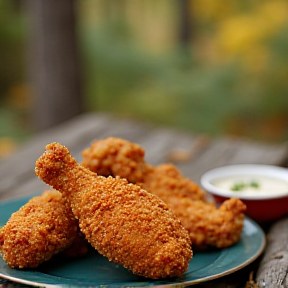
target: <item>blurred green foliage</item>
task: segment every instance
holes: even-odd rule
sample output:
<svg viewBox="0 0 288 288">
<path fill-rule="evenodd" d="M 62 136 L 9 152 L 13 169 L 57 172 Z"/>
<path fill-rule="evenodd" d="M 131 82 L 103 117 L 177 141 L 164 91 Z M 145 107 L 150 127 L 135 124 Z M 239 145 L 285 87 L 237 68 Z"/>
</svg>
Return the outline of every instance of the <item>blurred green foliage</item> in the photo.
<svg viewBox="0 0 288 288">
<path fill-rule="evenodd" d="M 137 5 L 132 1 L 93 1 L 86 1 L 79 2 L 79 39 L 82 50 L 85 86 L 85 98 L 90 111 L 107 111 L 120 115 L 138 118 L 161 124 L 216 136 L 224 134 L 238 135 L 266 141 L 284 141 L 288 139 L 288 117 L 286 111 L 288 107 L 288 3 L 283 0 L 267 1 L 250 1 L 240 2 L 236 0 L 196 0 L 192 2 L 190 14 L 193 34 L 190 42 L 186 46 L 180 45 L 176 28 L 179 24 L 179 16 L 176 8 L 179 2 L 158 1 L 149 0 Z M 1 124 L 0 135 L 23 138 L 25 133 L 29 135 L 29 127 L 23 128 L 23 119 L 29 114 L 29 105 L 15 106 L 15 98 L 25 99 L 23 90 L 19 89 L 21 97 L 11 93 L 11 87 L 19 86 L 25 79 L 25 51 L 24 46 L 27 35 L 26 14 L 17 1 L 4 1 L 0 1 L 0 35 L 1 41 L 0 54 L 4 61 L 0 70 L 0 99 L 1 103 L 0 120 Z M 162 37 L 157 42 L 157 35 Z"/>
<path fill-rule="evenodd" d="M 2 0 L 4 1 L 0 1 L 0 37 L 1 41 L 0 50 L 1 63 L 0 76 L 0 100 L 2 100 L 12 86 L 17 84 L 21 81 L 25 81 L 25 40 L 27 33 L 27 25 L 25 16 L 18 1 Z"/>
<path fill-rule="evenodd" d="M 251 49 L 242 54 L 241 42 L 236 46 L 225 56 L 218 53 L 216 61 L 199 57 L 199 47 L 196 42 L 200 39 L 194 38 L 195 44 L 188 47 L 180 47 L 176 45 L 164 52 L 156 55 L 140 48 L 133 40 L 131 28 L 120 20 L 100 25 L 93 29 L 83 29 L 82 34 L 83 53 L 86 60 L 87 86 L 87 93 L 92 109 L 111 111 L 120 115 L 128 115 L 179 128 L 212 135 L 230 134 L 250 137 L 256 139 L 268 141 L 282 141 L 287 139 L 288 118 L 285 112 L 288 106 L 288 85 L 286 80 L 288 63 L 286 48 L 288 44 L 287 34 L 288 23 L 267 38 L 263 36 L 259 41 L 259 46 L 265 49 L 266 54 L 261 58 L 262 50 L 257 47 L 260 55 L 253 56 L 255 48 L 252 44 Z M 218 34 L 208 29 L 212 36 Z M 237 55 L 237 49 L 239 49 L 241 55 Z M 242 14 L 243 6 L 240 8 Z"/>
<path fill-rule="evenodd" d="M 24 87 L 26 80 L 25 74 L 26 66 L 26 50 L 25 50 L 27 31 L 27 18 L 22 8 L 22 3 L 19 1 L 4 0 L 0 2 L 0 57 L 1 61 L 0 68 L 0 141 L 2 136 L 3 139 L 10 138 L 17 142 L 25 140 L 29 135 L 29 129 L 26 124 L 27 112 L 27 99 L 23 97 L 23 89 L 19 87 Z"/>
</svg>

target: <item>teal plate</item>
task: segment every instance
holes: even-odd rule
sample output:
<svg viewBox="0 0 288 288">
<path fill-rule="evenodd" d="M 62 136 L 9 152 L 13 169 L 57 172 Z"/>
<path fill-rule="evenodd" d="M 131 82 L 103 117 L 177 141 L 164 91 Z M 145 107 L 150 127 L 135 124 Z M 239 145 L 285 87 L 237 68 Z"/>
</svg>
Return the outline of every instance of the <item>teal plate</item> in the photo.
<svg viewBox="0 0 288 288">
<path fill-rule="evenodd" d="M 160 280 L 147 279 L 133 274 L 121 266 L 108 261 L 107 259 L 93 250 L 87 255 L 80 258 L 74 259 L 61 258 L 56 256 L 52 259 L 40 265 L 37 269 L 24 270 L 10 269 L 0 256 L 0 277 L 12 281 L 29 285 L 47 287 L 61 287 L 66 286 L 73 287 L 142 287 L 146 286 L 163 287 L 182 287 L 197 284 L 224 276 L 236 271 L 246 266 L 255 260 L 262 252 L 265 246 L 265 236 L 262 230 L 255 222 L 248 218 L 244 219 L 244 228 L 239 242 L 231 247 L 225 249 L 206 252 L 200 252 L 196 253 L 190 262 L 188 269 L 181 278 L 176 278 Z M 13 212 L 18 210 L 23 205 L 27 202 L 30 197 L 12 200 L 0 203 L 0 226 L 5 224 Z"/>
</svg>

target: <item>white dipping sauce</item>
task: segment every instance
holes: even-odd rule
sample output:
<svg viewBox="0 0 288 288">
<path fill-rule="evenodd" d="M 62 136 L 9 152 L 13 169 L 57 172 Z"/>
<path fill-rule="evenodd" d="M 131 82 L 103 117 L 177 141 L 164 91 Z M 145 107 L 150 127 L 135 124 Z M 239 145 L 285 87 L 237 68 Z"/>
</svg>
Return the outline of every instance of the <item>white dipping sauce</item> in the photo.
<svg viewBox="0 0 288 288">
<path fill-rule="evenodd" d="M 288 192 L 288 178 L 287 182 L 281 179 L 264 176 L 258 175 L 242 175 L 238 176 L 234 175 L 215 179 L 210 183 L 221 189 L 224 189 L 230 191 L 235 192 L 235 196 L 238 195 L 259 195 L 257 196 L 266 195 L 272 195 L 277 196 L 277 194 L 283 194 L 283 192 Z"/>
</svg>

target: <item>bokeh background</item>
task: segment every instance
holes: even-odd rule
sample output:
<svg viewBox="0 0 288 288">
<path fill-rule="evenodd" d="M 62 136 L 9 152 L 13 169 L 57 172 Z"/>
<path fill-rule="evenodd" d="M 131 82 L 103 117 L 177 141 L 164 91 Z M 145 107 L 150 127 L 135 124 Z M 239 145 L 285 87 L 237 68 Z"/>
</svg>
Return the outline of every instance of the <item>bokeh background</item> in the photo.
<svg viewBox="0 0 288 288">
<path fill-rule="evenodd" d="M 274 142 L 288 141 L 288 0 L 249 0 L 245 1 L 231 0 L 147 0 L 143 1 L 129 0 L 79 0 L 73 1 L 77 52 L 80 74 L 79 81 L 81 89 L 79 93 L 82 103 L 81 112 L 95 111 L 112 113 L 121 117 L 130 117 L 211 136 L 230 135 L 250 138 L 257 141 Z M 31 137 L 37 130 L 33 124 L 42 116 L 34 110 L 44 111 L 35 102 L 53 101 L 51 97 L 35 91 L 33 76 L 46 68 L 40 65 L 31 65 L 34 50 L 41 27 L 33 13 L 38 13 L 36 1 L 14 0 L 0 0 L 0 159 L 12 153 L 17 146 Z M 71 92 L 71 101 L 66 99 L 66 111 L 74 101 Z M 54 4 L 49 13 L 58 8 Z M 45 31 L 40 35 L 45 39 Z M 49 75 L 45 79 L 49 82 Z"/>
</svg>

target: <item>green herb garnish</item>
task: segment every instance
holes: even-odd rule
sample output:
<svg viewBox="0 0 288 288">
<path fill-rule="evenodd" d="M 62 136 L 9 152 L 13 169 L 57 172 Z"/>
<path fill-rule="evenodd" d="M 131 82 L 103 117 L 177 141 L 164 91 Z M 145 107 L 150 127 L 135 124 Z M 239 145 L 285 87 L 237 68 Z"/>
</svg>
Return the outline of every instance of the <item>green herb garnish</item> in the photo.
<svg viewBox="0 0 288 288">
<path fill-rule="evenodd" d="M 260 185 L 257 181 L 253 180 L 252 181 L 248 183 L 249 184 L 242 182 L 244 181 L 238 182 L 236 182 L 231 188 L 232 191 L 241 191 L 245 189 L 246 187 L 250 187 L 257 188 L 257 190 L 260 186 Z"/>
<path fill-rule="evenodd" d="M 260 186 L 260 184 L 254 180 L 252 180 L 250 184 L 251 187 L 255 188 L 259 188 Z"/>
<path fill-rule="evenodd" d="M 233 185 L 235 186 L 232 186 L 231 190 L 234 191 L 240 191 L 244 189 L 245 187 L 245 186 L 244 182 L 238 182 Z"/>
</svg>

